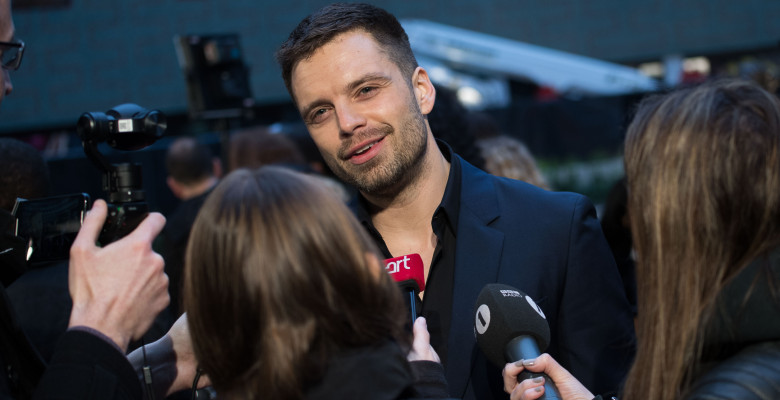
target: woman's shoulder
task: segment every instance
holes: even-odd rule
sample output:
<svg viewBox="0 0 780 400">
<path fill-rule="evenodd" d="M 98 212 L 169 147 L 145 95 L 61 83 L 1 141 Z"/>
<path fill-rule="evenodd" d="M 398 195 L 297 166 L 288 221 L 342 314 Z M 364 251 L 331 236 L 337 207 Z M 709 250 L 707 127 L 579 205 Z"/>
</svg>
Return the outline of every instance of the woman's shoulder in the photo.
<svg viewBox="0 0 780 400">
<path fill-rule="evenodd" d="M 692 400 L 736 399 L 745 400 L 759 400 L 780 399 L 780 345 L 780 341 L 769 341 L 748 346 L 733 356 L 722 361 L 695 381 L 686 399 Z"/>
</svg>

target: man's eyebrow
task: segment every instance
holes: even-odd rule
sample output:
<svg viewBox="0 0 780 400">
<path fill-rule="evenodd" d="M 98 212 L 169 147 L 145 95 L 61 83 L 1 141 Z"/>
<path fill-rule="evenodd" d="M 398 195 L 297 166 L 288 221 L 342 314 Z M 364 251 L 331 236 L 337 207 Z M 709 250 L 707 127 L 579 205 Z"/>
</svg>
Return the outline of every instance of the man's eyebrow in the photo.
<svg viewBox="0 0 780 400">
<path fill-rule="evenodd" d="M 377 80 L 381 80 L 388 81 L 391 79 L 387 75 L 380 73 L 368 73 L 357 79 L 349 83 L 346 87 L 346 92 L 351 92 L 355 90 L 359 87 L 367 82 Z M 319 105 L 328 102 L 324 99 L 318 99 L 309 103 L 309 104 L 302 108 L 301 113 L 304 119 L 311 111 L 319 106 Z"/>
<path fill-rule="evenodd" d="M 378 80 L 382 80 L 389 81 L 390 79 L 387 75 L 380 73 L 369 73 L 350 83 L 347 87 L 347 91 L 350 92 L 356 90 L 360 86 L 370 81 Z"/>
<path fill-rule="evenodd" d="M 320 106 L 322 103 L 327 102 L 323 99 L 318 99 L 308 103 L 310 104 L 301 109 L 301 115 L 305 122 L 306 121 L 308 120 L 308 116 L 311 112 L 314 109 Z"/>
</svg>

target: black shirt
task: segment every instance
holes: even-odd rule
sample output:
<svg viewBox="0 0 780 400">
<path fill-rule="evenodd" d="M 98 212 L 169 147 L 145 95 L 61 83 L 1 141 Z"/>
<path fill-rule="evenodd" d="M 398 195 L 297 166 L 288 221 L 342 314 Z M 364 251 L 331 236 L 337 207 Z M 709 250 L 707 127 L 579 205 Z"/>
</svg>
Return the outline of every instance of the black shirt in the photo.
<svg viewBox="0 0 780 400">
<path fill-rule="evenodd" d="M 431 344 L 441 359 L 442 364 L 446 366 L 446 362 L 448 350 L 447 345 L 452 314 L 452 303 L 454 275 L 456 235 L 460 201 L 459 197 L 461 185 L 461 168 L 458 157 L 453 157 L 453 153 L 450 147 L 442 141 L 437 141 L 440 149 L 445 158 L 450 162 L 449 176 L 442 200 L 435 212 L 431 222 L 433 231 L 437 238 L 437 242 L 428 276 L 425 285 L 425 293 L 423 302 L 418 299 L 417 309 L 421 315 L 426 318 L 431 340 Z M 367 200 L 359 194 L 356 209 L 357 217 L 375 241 L 380 250 L 387 259 L 404 254 L 394 255 L 390 253 L 384 240 L 371 221 Z"/>
</svg>

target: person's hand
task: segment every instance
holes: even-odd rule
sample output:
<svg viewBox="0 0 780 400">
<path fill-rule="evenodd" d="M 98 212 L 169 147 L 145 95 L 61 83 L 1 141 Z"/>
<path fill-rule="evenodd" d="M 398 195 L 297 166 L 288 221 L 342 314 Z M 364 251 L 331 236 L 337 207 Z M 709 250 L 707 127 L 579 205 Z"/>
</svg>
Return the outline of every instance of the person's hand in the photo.
<svg viewBox="0 0 780 400">
<path fill-rule="evenodd" d="M 407 361 L 416 361 L 425 360 L 429 361 L 440 362 L 440 359 L 438 355 L 430 344 L 430 335 L 427 329 L 427 322 L 424 317 L 417 317 L 413 326 L 413 333 L 414 337 L 413 341 L 412 348 L 407 356 Z"/>
<path fill-rule="evenodd" d="M 176 377 L 167 394 L 168 395 L 180 390 L 191 388 L 197 371 L 198 363 L 193 350 L 186 312 L 177 320 L 165 336 L 171 338 L 173 351 L 175 355 L 176 371 Z M 207 375 L 204 374 L 200 376 L 197 387 L 198 389 L 203 388 L 211 384 Z"/>
<path fill-rule="evenodd" d="M 517 376 L 524 370 L 546 374 L 553 381 L 559 392 L 562 400 L 591 400 L 595 397 L 573 376 L 550 356 L 545 353 L 535 359 L 523 360 L 507 364 L 502 371 L 505 391 L 510 394 L 510 400 L 531 400 L 540 398 L 544 393 L 545 378 L 540 377 L 524 380 L 518 383 Z"/>
<path fill-rule="evenodd" d="M 150 213 L 136 229 L 124 238 L 100 248 L 95 244 L 106 218 L 107 206 L 103 200 L 96 200 L 91 210 L 85 218 L 81 228 L 70 250 L 69 289 L 73 302 L 69 327 L 83 326 L 95 329 L 110 338 L 125 352 L 130 340 L 139 338 L 149 329 L 155 318 L 169 303 L 168 278 L 164 271 L 164 259 L 152 250 L 152 242 L 165 225 L 165 219 L 160 213 Z"/>
<path fill-rule="evenodd" d="M 152 381 L 152 388 L 155 398 L 165 398 L 178 391 L 191 389 L 197 371 L 198 363 L 195 357 L 189 332 L 186 313 L 179 317 L 167 333 L 160 339 L 146 346 L 146 355 L 145 360 L 142 348 L 138 348 L 128 355 L 129 360 L 138 374 L 139 380 L 144 381 L 143 369 L 145 361 L 151 369 Z M 202 375 L 199 379 L 197 389 L 203 388 L 210 385 L 210 381 L 206 375 Z"/>
</svg>

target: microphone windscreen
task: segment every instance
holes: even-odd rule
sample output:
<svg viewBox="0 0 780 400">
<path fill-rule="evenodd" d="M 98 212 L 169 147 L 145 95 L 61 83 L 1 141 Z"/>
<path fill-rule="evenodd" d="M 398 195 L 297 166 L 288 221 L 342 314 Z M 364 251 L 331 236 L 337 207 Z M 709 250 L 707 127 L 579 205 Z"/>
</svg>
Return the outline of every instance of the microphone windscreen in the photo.
<svg viewBox="0 0 780 400">
<path fill-rule="evenodd" d="M 389 259 L 385 259 L 385 266 L 388 273 L 392 276 L 394 280 L 400 284 L 405 285 L 413 283 L 416 284 L 419 292 L 425 290 L 424 267 L 420 255 L 415 253 Z"/>
<path fill-rule="evenodd" d="M 542 351 L 548 346 L 550 339 L 549 325 L 542 311 L 530 297 L 517 289 L 508 285 L 498 284 L 488 284 L 481 291 L 476 301 L 474 313 L 475 317 L 474 326 L 477 343 L 489 360 L 501 369 L 508 361 L 505 356 L 507 345 L 510 341 L 520 336 L 531 336 Z"/>
</svg>

